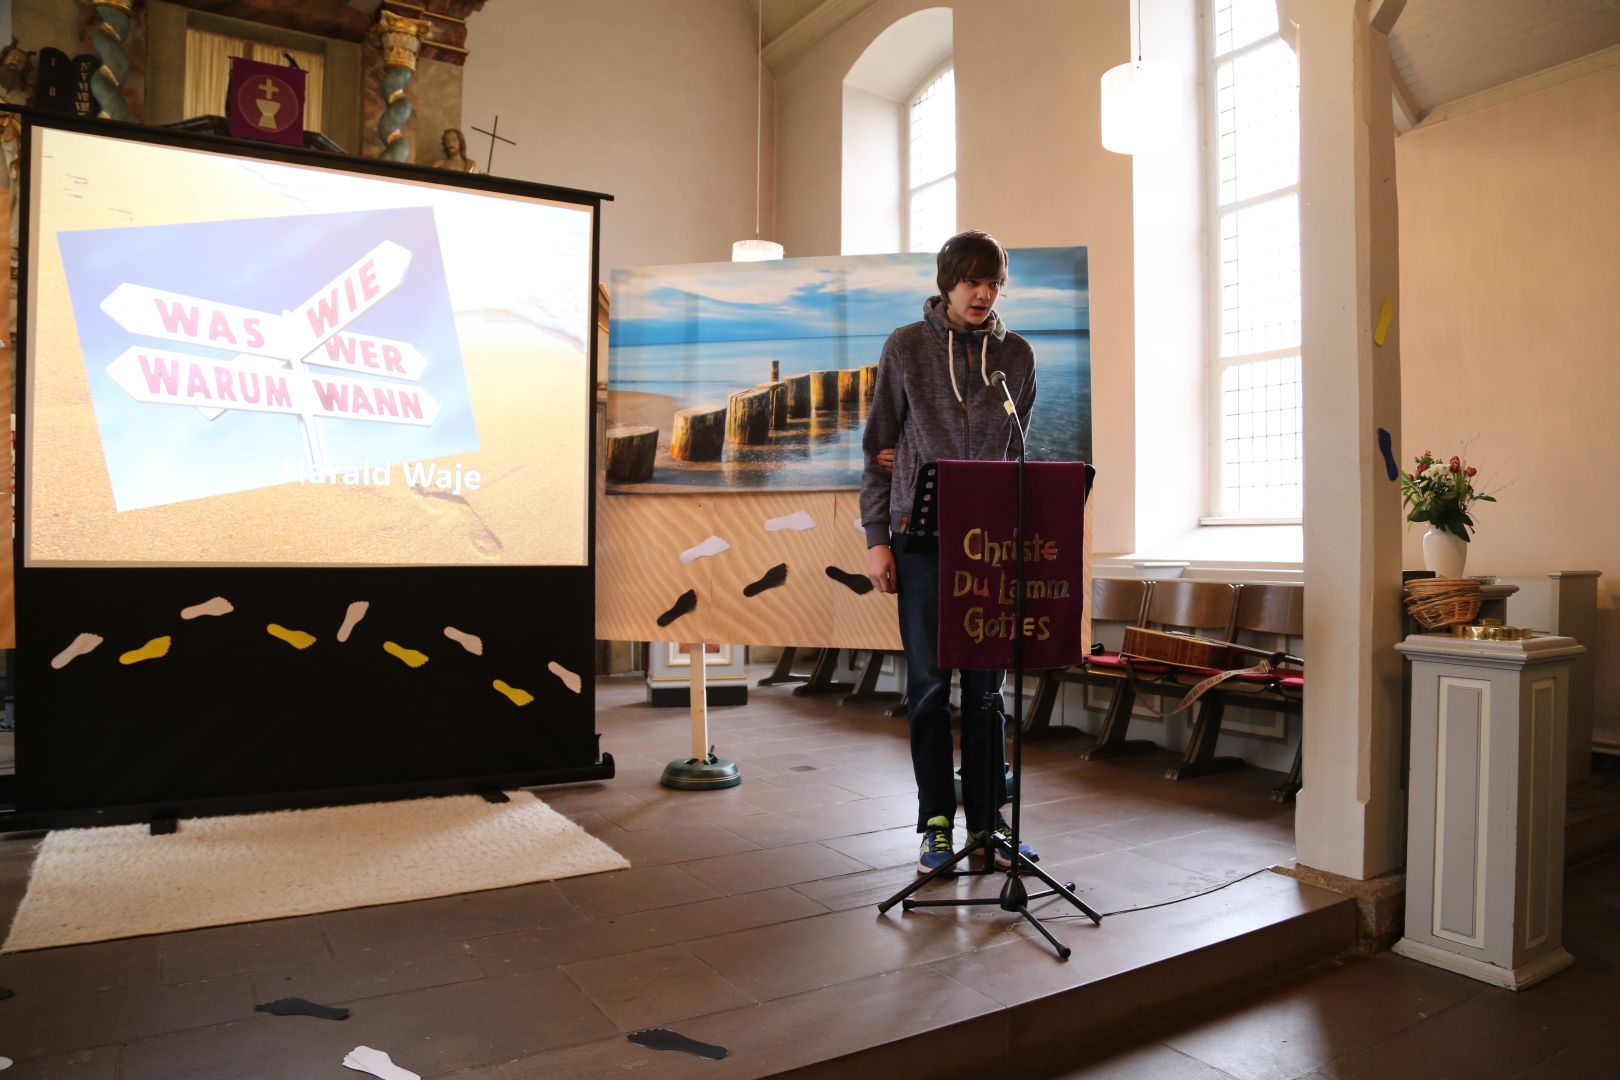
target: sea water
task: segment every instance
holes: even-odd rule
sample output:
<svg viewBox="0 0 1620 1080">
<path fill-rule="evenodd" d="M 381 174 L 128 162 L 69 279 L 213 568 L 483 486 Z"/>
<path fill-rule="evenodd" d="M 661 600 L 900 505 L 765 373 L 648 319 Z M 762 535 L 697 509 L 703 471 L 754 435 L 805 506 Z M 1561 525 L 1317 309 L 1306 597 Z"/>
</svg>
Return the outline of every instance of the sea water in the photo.
<svg viewBox="0 0 1620 1080">
<path fill-rule="evenodd" d="M 672 399 L 671 416 L 660 432 L 660 446 L 668 445 L 673 412 L 684 408 L 723 405 L 730 393 L 769 381 L 776 361 L 780 378 L 814 371 L 877 364 L 886 335 L 863 336 L 612 346 L 607 370 L 608 389 L 661 395 Z M 863 402 L 790 422 L 786 431 L 773 433 L 770 444 L 759 446 L 726 445 L 724 461 L 717 463 L 678 463 L 661 454 L 654 481 L 708 487 L 795 489 L 856 487 L 863 465 L 861 442 L 867 407 Z M 1088 331 L 1036 331 L 1024 335 L 1037 353 L 1037 402 L 1030 422 L 1028 460 L 1091 460 L 1091 370 Z M 618 485 L 618 490 L 633 490 L 635 485 Z"/>
</svg>

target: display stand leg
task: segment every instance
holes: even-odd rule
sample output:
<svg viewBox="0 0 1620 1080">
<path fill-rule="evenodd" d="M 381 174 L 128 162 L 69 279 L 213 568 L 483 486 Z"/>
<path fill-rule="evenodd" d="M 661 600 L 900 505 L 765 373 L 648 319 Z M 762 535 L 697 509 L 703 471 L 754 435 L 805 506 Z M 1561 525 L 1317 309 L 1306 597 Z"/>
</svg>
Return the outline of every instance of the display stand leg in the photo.
<svg viewBox="0 0 1620 1080">
<path fill-rule="evenodd" d="M 853 690 L 853 683 L 835 681 L 834 676 L 836 672 L 839 650 L 835 648 L 822 649 L 817 659 L 815 667 L 808 681 L 792 690 L 794 696 L 804 696 L 847 692 Z"/>
<path fill-rule="evenodd" d="M 1051 726 L 1050 718 L 1062 689 L 1059 673 L 1053 669 L 1041 673 L 1024 732 L 1025 742 L 1034 742 L 1051 739 L 1078 737 L 1082 733 L 1078 728 L 1065 726 Z"/>
<path fill-rule="evenodd" d="M 894 691 L 877 691 L 876 685 L 881 675 L 884 657 L 892 654 L 879 650 L 872 650 L 859 682 L 854 691 L 843 698 L 840 703 L 844 705 L 894 701 L 904 697 L 901 693 Z"/>
<path fill-rule="evenodd" d="M 670 762 L 664 769 L 660 782 L 664 786 L 681 790 L 703 790 L 736 786 L 741 783 L 740 771 L 735 762 L 717 758 L 708 739 L 705 659 L 706 653 L 701 642 L 690 645 L 690 665 L 691 757 Z"/>
<path fill-rule="evenodd" d="M 1228 756 L 1222 757 L 1215 754 L 1226 702 L 1216 693 L 1205 697 L 1200 704 L 1199 714 L 1182 761 L 1166 770 L 1165 777 L 1171 780 L 1187 779 L 1245 768 L 1247 763 L 1241 758 Z"/>
<path fill-rule="evenodd" d="M 792 670 L 798 650 L 793 646 L 784 646 L 772 674 L 758 681 L 757 686 L 769 686 L 789 682 L 803 682 L 810 676 L 794 674 Z"/>
<path fill-rule="evenodd" d="M 1157 744 L 1149 740 L 1133 740 L 1125 737 L 1136 699 L 1136 688 L 1129 678 L 1120 681 L 1109 704 L 1098 740 L 1095 744 L 1082 750 L 1079 755 L 1084 760 L 1095 760 L 1158 749 Z"/>
</svg>

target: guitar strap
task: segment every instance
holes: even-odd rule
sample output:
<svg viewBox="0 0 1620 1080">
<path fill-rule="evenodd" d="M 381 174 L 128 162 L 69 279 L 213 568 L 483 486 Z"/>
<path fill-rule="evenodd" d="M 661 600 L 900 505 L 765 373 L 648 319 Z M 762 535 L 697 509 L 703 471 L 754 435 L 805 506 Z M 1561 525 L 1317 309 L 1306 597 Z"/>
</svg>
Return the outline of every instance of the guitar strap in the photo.
<svg viewBox="0 0 1620 1080">
<path fill-rule="evenodd" d="M 1248 667 L 1217 672 L 1195 684 L 1184 696 L 1179 704 L 1169 712 L 1163 712 L 1144 700 L 1140 704 L 1153 715 L 1159 718 L 1173 717 L 1188 709 L 1206 692 L 1221 683 L 1239 675 L 1250 674 L 1265 674 L 1273 670 L 1269 658 L 1263 658 L 1256 664 Z M 1129 655 L 1121 654 L 1121 662 L 1133 684 L 1140 684 Z"/>
</svg>

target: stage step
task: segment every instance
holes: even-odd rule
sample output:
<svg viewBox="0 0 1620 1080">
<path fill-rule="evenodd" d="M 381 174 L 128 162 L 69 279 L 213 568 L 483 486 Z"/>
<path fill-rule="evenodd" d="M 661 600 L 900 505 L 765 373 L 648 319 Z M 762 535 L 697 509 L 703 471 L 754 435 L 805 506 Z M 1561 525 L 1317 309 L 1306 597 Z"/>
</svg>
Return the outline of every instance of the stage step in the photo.
<svg viewBox="0 0 1620 1080">
<path fill-rule="evenodd" d="M 1100 927 L 1064 919 L 1057 936 L 1075 950 L 1069 962 L 1058 962 L 1043 942 L 1034 939 L 996 948 L 1019 948 L 1029 954 L 1020 971 L 984 955 L 988 949 L 930 966 L 1007 1004 L 998 1010 L 835 1059 L 781 1072 L 794 1078 L 905 1075 L 909 1077 L 1026 1076 L 1047 1074 L 1075 1060 L 1086 1047 L 1196 1011 L 1327 960 L 1355 945 L 1355 908 L 1349 898 L 1270 872 L 1210 895 L 1172 906 L 1105 919 Z"/>
<path fill-rule="evenodd" d="M 651 1053 L 620 1035 L 457 1075 L 458 1080 L 514 1080 L 537 1076 L 607 1077 L 647 1068 L 664 1078 L 789 1076 L 801 1078 L 1039 1076 L 1059 1070 L 1090 1046 L 1174 1018 L 1323 962 L 1355 945 L 1355 912 L 1351 899 L 1267 870 L 1216 892 L 1160 908 L 1106 917 L 1099 927 L 1082 918 L 1051 919 L 1072 907 L 1039 901 L 1047 926 L 1074 951 L 1065 962 L 1021 918 L 990 908 L 875 913 L 873 923 L 883 934 L 939 934 L 944 920 L 956 920 L 965 934 L 984 927 L 984 920 L 1006 920 L 992 944 L 961 955 L 670 1024 L 682 1036 L 729 1050 L 723 1063 L 679 1052 Z M 816 918 L 801 920 L 805 934 L 817 933 Z"/>
</svg>

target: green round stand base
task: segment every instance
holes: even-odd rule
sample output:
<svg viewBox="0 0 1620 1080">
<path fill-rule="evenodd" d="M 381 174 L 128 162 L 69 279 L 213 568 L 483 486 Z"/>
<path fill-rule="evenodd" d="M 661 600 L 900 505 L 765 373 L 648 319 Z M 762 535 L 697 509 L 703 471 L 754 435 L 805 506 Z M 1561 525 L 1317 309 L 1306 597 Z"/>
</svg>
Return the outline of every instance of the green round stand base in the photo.
<svg viewBox="0 0 1620 1080">
<path fill-rule="evenodd" d="M 665 767 L 660 780 L 661 786 L 681 790 L 702 790 L 726 788 L 740 785 L 742 778 L 736 762 L 718 758 L 711 754 L 706 761 L 694 758 L 672 761 Z"/>
<path fill-rule="evenodd" d="M 1010 763 L 1005 765 L 1006 788 L 1009 800 L 1013 797 L 1016 787 L 1012 768 Z M 963 804 L 962 785 L 963 781 L 960 767 L 955 772 L 954 778 L 955 792 L 958 804 Z"/>
</svg>

